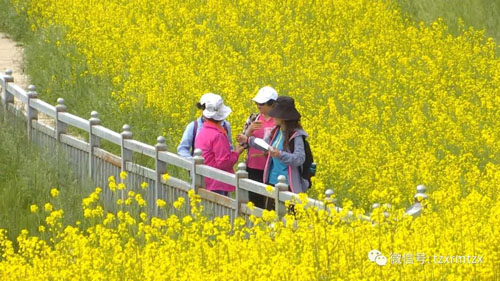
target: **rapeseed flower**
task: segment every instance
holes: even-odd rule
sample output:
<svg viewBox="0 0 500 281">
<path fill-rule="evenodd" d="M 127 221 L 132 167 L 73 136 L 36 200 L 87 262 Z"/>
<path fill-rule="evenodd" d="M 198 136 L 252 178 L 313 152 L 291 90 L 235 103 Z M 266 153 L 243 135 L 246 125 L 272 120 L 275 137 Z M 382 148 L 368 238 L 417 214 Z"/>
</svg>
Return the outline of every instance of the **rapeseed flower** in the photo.
<svg viewBox="0 0 500 281">
<path fill-rule="evenodd" d="M 30 212 L 32 213 L 36 213 L 38 210 L 38 206 L 34 204 L 30 206 Z"/>
</svg>

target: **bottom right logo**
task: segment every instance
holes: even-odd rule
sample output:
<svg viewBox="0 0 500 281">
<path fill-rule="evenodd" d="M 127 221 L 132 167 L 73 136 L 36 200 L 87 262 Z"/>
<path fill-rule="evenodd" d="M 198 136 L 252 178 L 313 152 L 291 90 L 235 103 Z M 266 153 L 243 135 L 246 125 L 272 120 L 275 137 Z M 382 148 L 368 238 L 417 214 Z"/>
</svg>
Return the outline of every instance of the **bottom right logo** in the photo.
<svg viewBox="0 0 500 281">
<path fill-rule="evenodd" d="M 377 265 L 382 266 L 386 265 L 387 263 L 387 257 L 385 257 L 379 250 L 373 249 L 375 250 L 371 250 L 368 254 L 368 257 L 371 262 L 375 262 Z"/>
</svg>

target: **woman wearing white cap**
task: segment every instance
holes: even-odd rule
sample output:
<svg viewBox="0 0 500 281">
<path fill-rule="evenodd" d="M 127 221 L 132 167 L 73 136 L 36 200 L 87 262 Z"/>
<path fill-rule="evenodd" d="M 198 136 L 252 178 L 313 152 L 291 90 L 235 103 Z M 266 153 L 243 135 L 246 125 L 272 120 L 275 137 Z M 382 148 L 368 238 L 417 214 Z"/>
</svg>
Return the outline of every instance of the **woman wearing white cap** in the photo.
<svg viewBox="0 0 500 281">
<path fill-rule="evenodd" d="M 194 146 L 196 137 L 199 133 L 204 123 L 205 119 L 203 115 L 196 120 L 189 123 L 184 132 L 180 143 L 177 149 L 178 154 L 186 158 L 191 159 L 194 151 Z M 197 108 L 201 110 L 205 110 L 206 101 L 220 98 L 222 100 L 221 96 L 211 93 L 206 93 L 201 97 L 200 102 L 196 103 Z M 231 127 L 230 123 L 225 120 L 221 121 L 221 126 L 226 130 L 228 142 L 232 151 L 233 148 L 232 143 Z"/>
<path fill-rule="evenodd" d="M 247 120 L 242 133 L 247 137 L 253 136 L 254 137 L 263 139 L 269 136 L 270 133 L 275 125 L 274 121 L 268 114 L 273 107 L 278 97 L 277 91 L 269 85 L 261 88 L 253 99 L 258 109 L 258 113 L 252 113 Z M 248 175 L 249 179 L 261 182 L 263 181 L 263 175 L 267 157 L 262 151 L 252 147 L 249 147 L 246 161 Z M 249 192 L 249 200 L 253 202 L 258 208 L 266 208 L 266 197 L 257 193 Z M 243 137 L 239 136 L 237 138 L 238 142 L 244 143 Z M 248 147 L 245 143 L 244 147 Z"/>
<path fill-rule="evenodd" d="M 236 151 L 232 151 L 228 141 L 227 131 L 221 126 L 221 122 L 231 113 L 231 109 L 225 105 L 222 99 L 219 95 L 210 95 L 206 100 L 203 115 L 205 121 L 195 141 L 195 148 L 201 149 L 205 165 L 220 169 L 234 174 L 233 167 L 238 160 L 239 154 L 243 151 L 243 147 L 237 146 Z M 231 185 L 212 179 L 205 177 L 205 189 L 227 196 L 229 192 L 234 191 L 235 187 Z"/>
<path fill-rule="evenodd" d="M 298 193 L 306 192 L 310 185 L 310 181 L 302 176 L 303 175 L 302 166 L 306 160 L 307 147 L 305 139 L 309 136 L 300 125 L 301 115 L 296 108 L 294 99 L 287 96 L 280 96 L 276 101 L 276 105 L 268 114 L 274 119 L 276 126 L 271 132 L 270 137 L 266 137 L 266 140 L 270 146 L 263 175 L 263 181 L 271 185 L 278 184 L 278 176 L 284 175 L 291 192 Z M 256 142 L 256 138 L 252 136 L 250 137 L 243 136 L 239 141 L 248 143 L 250 147 L 261 148 Z"/>
</svg>

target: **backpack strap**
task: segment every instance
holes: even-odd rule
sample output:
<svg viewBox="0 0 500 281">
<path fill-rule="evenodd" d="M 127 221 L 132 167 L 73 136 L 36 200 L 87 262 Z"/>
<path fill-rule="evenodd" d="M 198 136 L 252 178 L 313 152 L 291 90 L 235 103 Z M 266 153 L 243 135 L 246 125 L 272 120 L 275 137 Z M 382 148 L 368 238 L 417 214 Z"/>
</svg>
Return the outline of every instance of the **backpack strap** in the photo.
<svg viewBox="0 0 500 281">
<path fill-rule="evenodd" d="M 223 128 L 225 129 L 226 133 L 230 133 L 229 132 L 227 125 L 227 122 L 224 121 L 223 124 Z"/>
<path fill-rule="evenodd" d="M 198 124 L 198 119 L 194 120 L 194 123 L 192 135 L 193 136 L 191 146 L 191 156 L 195 155 L 194 154 L 194 150 L 195 140 L 197 134 Z"/>
<path fill-rule="evenodd" d="M 294 142 L 295 138 L 298 133 L 299 132 L 295 132 L 290 139 L 289 146 L 291 154 L 292 153 L 294 152 Z M 302 164 L 299 168 L 300 170 L 301 175 L 303 171 L 303 165 Z M 305 137 L 304 135 L 300 136 L 303 138 L 304 146 L 305 149 Z"/>
</svg>

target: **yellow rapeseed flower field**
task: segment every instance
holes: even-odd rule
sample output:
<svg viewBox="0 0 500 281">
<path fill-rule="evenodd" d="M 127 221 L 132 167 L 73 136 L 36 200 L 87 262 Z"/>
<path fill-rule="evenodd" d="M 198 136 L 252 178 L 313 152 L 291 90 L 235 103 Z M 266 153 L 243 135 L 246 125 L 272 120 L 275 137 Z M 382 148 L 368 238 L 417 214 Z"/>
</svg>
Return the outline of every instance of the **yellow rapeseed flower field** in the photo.
<svg viewBox="0 0 500 281">
<path fill-rule="evenodd" d="M 229 118 L 235 132 L 241 131 L 247 116 L 254 110 L 251 100 L 261 86 L 272 85 L 280 94 L 295 97 L 318 167 L 312 195 L 321 195 L 326 187 L 334 189 L 344 211 L 328 215 L 323 211 L 305 211 L 302 205 L 296 205 L 297 219 L 288 215 L 286 224 L 276 219 L 274 212 L 265 212 L 262 218 L 251 217 L 251 225 L 238 218 L 232 226 L 227 217 L 209 220 L 202 215 L 195 194 L 187 203 L 180 199 L 170 206 L 160 201 L 161 211 L 191 204 L 191 215 L 160 218 L 145 215 L 145 202 L 139 193 L 130 193 L 124 184 L 110 180 L 109 189 L 129 196 L 118 200 L 117 212 L 106 212 L 99 202 L 101 190 L 97 190 L 82 202 L 85 222 L 65 226 L 61 222 L 64 215 L 55 202 L 31 206 L 32 216 L 39 216 L 39 233 L 21 232 L 18 250 L 0 231 L 0 279 L 21 280 L 383 280 L 500 280 L 500 129 L 500 63 L 498 45 L 481 31 L 463 29 L 458 36 L 449 35 L 445 24 L 439 20 L 428 26 L 410 21 L 391 0 L 262 1 L 258 0 L 172 1 L 105 0 L 101 1 L 11 0 L 17 9 L 27 13 L 34 31 L 57 26 L 65 31 L 64 39 L 55 43 L 75 46 L 85 58 L 90 71 L 73 75 L 90 75 L 111 79 L 114 89 L 109 95 L 119 101 L 122 112 L 141 110 L 152 112 L 157 120 L 171 120 L 164 134 L 177 144 L 186 125 L 198 115 L 194 105 L 203 93 L 214 92 L 222 95 L 233 111 Z M 417 184 L 425 184 L 430 192 L 423 216 L 415 219 L 405 217 L 401 208 L 411 204 Z M 395 209 L 376 208 L 371 215 L 372 222 L 340 220 L 348 210 L 362 215 L 373 202 L 391 203 Z M 376 263 L 368 259 L 373 250 L 379 250 Z"/>
<path fill-rule="evenodd" d="M 390 203 L 396 206 L 408 205 L 416 185 L 425 183 L 431 191 L 446 190 L 442 200 L 451 203 L 476 190 L 495 199 L 498 192 L 500 168 L 499 112 L 500 100 L 500 61 L 497 56 L 498 46 L 493 40 L 484 38 L 484 32 L 464 29 L 458 37 L 450 35 L 441 20 L 429 26 L 414 23 L 402 15 L 395 3 L 385 0 L 293 1 L 238 1 L 230 0 L 208 1 L 163 1 L 114 0 L 98 1 L 12 0 L 15 6 L 29 15 L 34 30 L 56 25 L 66 30 L 64 43 L 75 45 L 85 58 L 91 74 L 112 79 L 115 89 L 110 95 L 119 100 L 123 111 L 150 110 L 158 120 L 172 120 L 164 133 L 177 144 L 186 125 L 198 115 L 193 104 L 208 91 L 222 94 L 234 112 L 229 118 L 236 132 L 241 130 L 246 118 L 253 109 L 251 99 L 262 85 L 273 85 L 280 94 L 293 96 L 303 117 L 302 124 L 308 133 L 318 167 L 312 194 L 322 193 L 326 187 L 332 187 L 340 198 L 349 198 L 365 209 L 375 202 Z"/>
<path fill-rule="evenodd" d="M 270 280 L 497 280 L 500 275 L 500 228 L 500 204 L 474 191 L 453 209 L 434 211 L 427 205 L 423 215 L 415 219 L 400 210 L 377 208 L 371 215 L 371 221 L 343 220 L 349 210 L 359 215 L 363 210 L 347 208 L 339 213 L 334 210 L 334 205 L 328 205 L 329 214 L 326 210 L 304 209 L 302 202 L 295 205 L 296 215 L 285 215 L 286 221 L 278 220 L 274 212 L 265 211 L 262 218 L 251 216 L 247 222 L 242 218 L 237 218 L 232 225 L 227 216 L 210 220 L 203 215 L 199 197 L 192 190 L 189 195 L 191 212 L 183 216 L 171 215 L 165 218 L 153 217 L 149 219 L 138 201 L 115 212 L 103 212 L 99 187 L 82 202 L 85 221 L 70 225 L 62 225 L 64 212 L 55 204 L 55 208 L 49 215 L 42 212 L 30 214 L 39 218 L 38 234 L 23 230 L 17 239 L 18 248 L 7 238 L 5 230 L 0 230 L 0 280 Z M 374 263 L 369 254 L 377 250 L 380 256 Z M 129 191 L 129 200 L 135 195 Z"/>
</svg>

